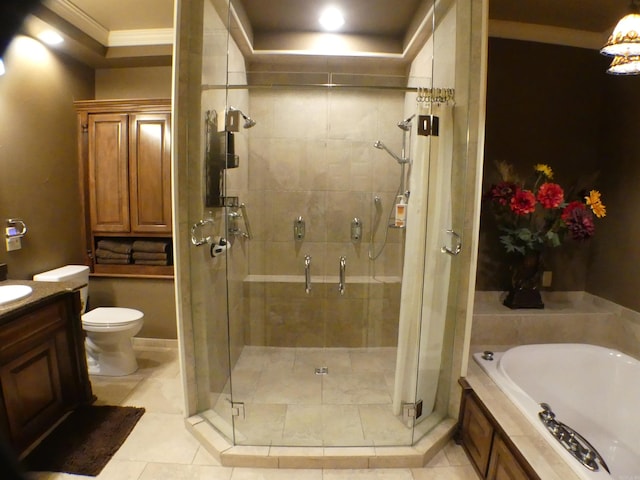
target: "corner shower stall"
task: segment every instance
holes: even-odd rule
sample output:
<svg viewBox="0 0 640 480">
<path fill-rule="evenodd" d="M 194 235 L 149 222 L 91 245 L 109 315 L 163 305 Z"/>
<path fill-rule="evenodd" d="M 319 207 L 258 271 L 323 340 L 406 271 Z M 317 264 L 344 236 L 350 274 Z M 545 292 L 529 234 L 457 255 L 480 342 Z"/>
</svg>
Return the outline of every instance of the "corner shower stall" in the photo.
<svg viewBox="0 0 640 480">
<path fill-rule="evenodd" d="M 459 73 L 469 53 L 457 32 L 469 12 L 455 0 L 421 2 L 414 20 L 420 24 L 410 61 L 399 62 L 326 54 L 264 57 L 244 41 L 250 37 L 242 28 L 242 4 L 221 0 L 199 0 L 179 3 L 177 28 L 190 31 L 178 36 L 175 178 L 177 294 L 188 415 L 198 415 L 234 445 L 309 446 L 403 446 L 412 445 L 450 413 L 458 291 L 468 155 L 467 121 L 468 77 Z"/>
</svg>

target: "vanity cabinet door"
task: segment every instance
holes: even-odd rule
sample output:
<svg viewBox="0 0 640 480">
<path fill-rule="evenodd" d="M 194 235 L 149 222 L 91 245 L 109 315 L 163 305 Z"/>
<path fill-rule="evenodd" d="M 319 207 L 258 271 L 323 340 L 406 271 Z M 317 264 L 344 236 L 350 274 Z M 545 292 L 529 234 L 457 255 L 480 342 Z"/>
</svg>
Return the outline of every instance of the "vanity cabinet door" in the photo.
<svg viewBox="0 0 640 480">
<path fill-rule="evenodd" d="M 93 397 L 89 381 L 83 344 L 84 338 L 81 328 L 79 292 L 75 291 L 39 304 L 31 310 L 16 314 L 13 318 L 4 320 L 0 326 L 0 435 L 6 436 L 17 454 L 21 453 L 57 422 L 66 413 L 80 404 L 91 401 Z"/>
<path fill-rule="evenodd" d="M 89 198 L 91 229 L 96 232 L 129 232 L 130 228 L 129 201 L 128 158 L 128 115 L 124 114 L 90 114 L 88 120 L 88 164 Z"/>
</svg>

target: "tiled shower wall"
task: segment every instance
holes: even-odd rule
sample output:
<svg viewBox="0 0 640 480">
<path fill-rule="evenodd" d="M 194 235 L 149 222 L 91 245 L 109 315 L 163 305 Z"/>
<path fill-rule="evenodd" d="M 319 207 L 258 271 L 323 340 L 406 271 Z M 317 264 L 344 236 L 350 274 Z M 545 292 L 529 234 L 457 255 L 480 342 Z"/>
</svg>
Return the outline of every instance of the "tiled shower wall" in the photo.
<svg viewBox="0 0 640 480">
<path fill-rule="evenodd" d="M 259 123 L 249 131 L 248 188 L 247 206 L 254 237 L 249 243 L 249 277 L 245 282 L 245 343 L 255 345 L 333 347 L 396 346 L 403 253 L 403 229 L 389 229 L 385 249 L 376 261 L 370 261 L 368 254 L 372 228 L 375 224 L 375 252 L 382 247 L 389 216 L 400 182 L 401 167 L 390 155 L 373 147 L 375 140 L 381 140 L 399 156 L 402 143 L 402 132 L 396 125 L 404 116 L 404 91 L 390 91 L 317 88 L 289 88 L 285 89 L 251 89 L 249 97 L 250 116 Z M 344 296 L 338 294 L 339 256 L 347 257 L 347 283 Z M 306 295 L 304 285 L 304 257 L 311 254 L 312 292 Z M 306 222 L 306 234 L 303 240 L 294 239 L 293 223 L 300 215 Z M 362 237 L 356 241 L 350 238 L 351 223 L 356 217 L 362 221 Z M 373 200 L 377 195 L 383 202 L 378 209 Z"/>
</svg>

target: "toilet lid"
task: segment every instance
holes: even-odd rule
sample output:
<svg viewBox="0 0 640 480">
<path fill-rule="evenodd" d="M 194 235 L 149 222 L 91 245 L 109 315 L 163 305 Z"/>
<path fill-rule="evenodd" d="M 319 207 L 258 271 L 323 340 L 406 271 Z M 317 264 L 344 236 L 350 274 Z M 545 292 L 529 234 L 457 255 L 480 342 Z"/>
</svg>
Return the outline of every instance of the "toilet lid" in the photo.
<svg viewBox="0 0 640 480">
<path fill-rule="evenodd" d="M 82 323 L 90 325 L 114 325 L 130 323 L 143 318 L 143 313 L 135 309 L 118 307 L 98 307 L 83 315 L 82 318 Z"/>
</svg>

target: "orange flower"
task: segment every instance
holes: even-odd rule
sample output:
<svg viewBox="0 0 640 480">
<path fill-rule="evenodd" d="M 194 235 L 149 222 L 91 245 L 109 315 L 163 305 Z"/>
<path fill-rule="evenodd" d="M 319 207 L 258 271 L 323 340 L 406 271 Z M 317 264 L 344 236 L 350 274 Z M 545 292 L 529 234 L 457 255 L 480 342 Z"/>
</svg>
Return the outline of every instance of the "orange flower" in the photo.
<svg viewBox="0 0 640 480">
<path fill-rule="evenodd" d="M 591 190 L 588 196 L 585 197 L 586 204 L 590 206 L 592 210 L 596 217 L 601 218 L 606 217 L 606 209 L 605 205 L 601 201 L 601 195 L 599 191 L 595 190 Z"/>
</svg>

